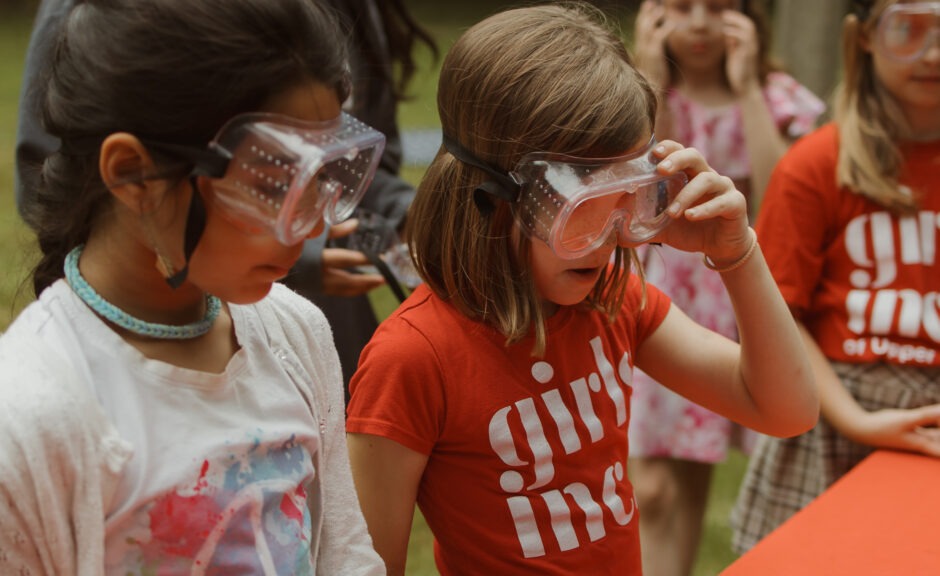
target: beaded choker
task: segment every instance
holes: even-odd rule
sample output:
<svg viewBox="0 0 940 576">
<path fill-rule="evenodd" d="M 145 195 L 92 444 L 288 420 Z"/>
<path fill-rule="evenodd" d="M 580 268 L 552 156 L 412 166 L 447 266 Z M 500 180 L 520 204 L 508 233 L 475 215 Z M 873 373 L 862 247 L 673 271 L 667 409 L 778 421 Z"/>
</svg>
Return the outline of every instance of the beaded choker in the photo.
<svg viewBox="0 0 940 576">
<path fill-rule="evenodd" d="M 67 282 L 75 293 L 94 311 L 108 321 L 129 331 L 142 336 L 159 339 L 173 339 L 180 340 L 196 338 L 207 333 L 221 310 L 221 302 L 218 297 L 206 293 L 207 310 L 204 317 L 199 321 L 184 325 L 172 325 L 147 322 L 129 315 L 101 297 L 87 282 L 79 272 L 78 261 L 84 245 L 78 245 L 65 258 L 64 270 Z"/>
</svg>

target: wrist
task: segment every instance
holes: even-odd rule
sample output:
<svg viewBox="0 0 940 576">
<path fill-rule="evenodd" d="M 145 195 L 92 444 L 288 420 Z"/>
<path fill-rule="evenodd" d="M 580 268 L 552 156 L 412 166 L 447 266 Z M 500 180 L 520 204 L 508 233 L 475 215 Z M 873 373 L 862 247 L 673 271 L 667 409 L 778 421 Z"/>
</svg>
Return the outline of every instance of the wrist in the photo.
<svg viewBox="0 0 940 576">
<path fill-rule="evenodd" d="M 715 260 L 703 253 L 703 262 L 706 267 L 719 273 L 723 273 L 730 272 L 744 265 L 753 255 L 758 245 L 757 235 L 753 228 L 748 227 L 748 234 L 750 241 L 743 253 L 735 258 L 726 260 Z"/>
<path fill-rule="evenodd" d="M 759 99 L 762 101 L 764 97 L 763 88 L 757 78 L 753 78 L 742 83 L 737 90 L 738 97 L 745 100 L 748 99 Z"/>
</svg>

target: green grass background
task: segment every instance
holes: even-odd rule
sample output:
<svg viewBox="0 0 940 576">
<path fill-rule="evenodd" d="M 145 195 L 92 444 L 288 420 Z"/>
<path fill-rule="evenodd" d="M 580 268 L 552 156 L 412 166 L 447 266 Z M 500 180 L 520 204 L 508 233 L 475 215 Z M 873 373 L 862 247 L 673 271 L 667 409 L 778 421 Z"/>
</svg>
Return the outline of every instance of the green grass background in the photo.
<svg viewBox="0 0 940 576">
<path fill-rule="evenodd" d="M 13 189 L 13 169 L 16 114 L 23 62 L 33 14 L 33 5 L 30 0 L 22 0 L 15 4 L 0 4 L 0 331 L 4 330 L 20 309 L 32 300 L 32 292 L 28 282 L 28 272 L 36 255 L 32 237 L 16 213 Z M 726 521 L 745 466 L 745 458 L 735 451 L 727 462 L 717 466 L 706 516 L 706 524 L 694 576 L 709 576 L 717 574 L 735 558 L 729 547 L 730 532 Z M 493 0 L 481 0 L 447 3 L 446 10 L 438 0 L 411 0 L 406 2 L 416 17 L 435 37 L 443 54 L 461 32 L 471 24 L 506 4 Z M 438 128 L 435 98 L 438 62 L 433 65 L 429 51 L 418 49 L 422 64 L 411 85 L 412 98 L 401 105 L 398 120 L 403 128 Z M 414 576 L 435 575 L 430 533 L 417 512 L 410 546 L 407 574 Z M 372 301 L 383 316 L 393 309 L 395 302 L 389 291 L 377 291 Z M 632 3 L 624 2 L 610 9 L 617 19 L 622 20 L 626 38 L 630 35 L 630 8 L 618 8 Z M 406 165 L 403 176 L 416 184 L 424 170 L 422 166 Z"/>
</svg>

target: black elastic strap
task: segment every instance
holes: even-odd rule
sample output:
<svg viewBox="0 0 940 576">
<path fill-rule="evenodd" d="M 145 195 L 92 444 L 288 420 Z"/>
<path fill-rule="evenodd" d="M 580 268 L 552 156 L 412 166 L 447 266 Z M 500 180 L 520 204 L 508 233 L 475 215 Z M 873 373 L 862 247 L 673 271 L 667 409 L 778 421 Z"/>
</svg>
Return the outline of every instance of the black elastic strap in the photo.
<svg viewBox="0 0 940 576">
<path fill-rule="evenodd" d="M 484 171 L 489 175 L 491 179 L 483 182 L 474 191 L 473 200 L 480 213 L 488 216 L 495 208 L 491 198 L 498 198 L 508 202 L 514 202 L 518 198 L 520 187 L 506 172 L 479 159 L 471 152 L 462 146 L 459 142 L 445 134 L 443 138 L 443 147 L 459 161 Z"/>
<path fill-rule="evenodd" d="M 184 242 L 184 267 L 175 274 L 167 278 L 166 282 L 174 289 L 179 287 L 187 278 L 190 259 L 205 229 L 206 217 L 206 210 L 197 185 L 197 176 L 190 176 L 190 181 L 192 188 L 192 195 L 187 217 Z"/>
<path fill-rule="evenodd" d="M 359 248 L 363 253 L 381 274 L 385 279 L 387 284 L 400 302 L 404 302 L 407 296 L 400 283 L 386 262 L 380 258 L 378 254 L 368 248 Z"/>
<path fill-rule="evenodd" d="M 213 142 L 206 148 L 187 145 L 182 145 L 144 138 L 140 138 L 141 142 L 150 149 L 161 152 L 170 156 L 184 160 L 194 166 L 191 175 L 205 176 L 214 179 L 222 178 L 225 174 L 233 156 Z"/>
</svg>

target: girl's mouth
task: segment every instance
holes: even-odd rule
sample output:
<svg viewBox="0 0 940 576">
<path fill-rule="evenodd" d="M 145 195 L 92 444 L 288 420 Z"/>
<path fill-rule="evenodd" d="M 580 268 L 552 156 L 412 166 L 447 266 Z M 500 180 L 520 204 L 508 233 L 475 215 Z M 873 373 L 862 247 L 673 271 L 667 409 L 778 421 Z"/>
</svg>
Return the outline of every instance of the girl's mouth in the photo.
<svg viewBox="0 0 940 576">
<path fill-rule="evenodd" d="M 601 267 L 591 267 L 587 268 L 573 268 L 568 271 L 578 276 L 585 277 L 590 277 L 596 275 L 599 271 Z"/>
</svg>

